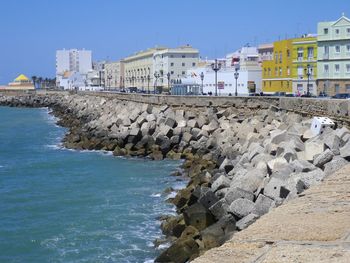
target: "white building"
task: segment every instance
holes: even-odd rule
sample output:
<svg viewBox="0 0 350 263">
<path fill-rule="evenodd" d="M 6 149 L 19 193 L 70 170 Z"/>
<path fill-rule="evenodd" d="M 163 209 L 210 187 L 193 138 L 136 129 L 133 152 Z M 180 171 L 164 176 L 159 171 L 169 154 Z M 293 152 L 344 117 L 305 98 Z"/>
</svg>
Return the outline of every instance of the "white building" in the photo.
<svg viewBox="0 0 350 263">
<path fill-rule="evenodd" d="M 88 50 L 84 50 L 72 49 L 68 50 L 62 49 L 64 50 L 56 50 L 56 82 L 57 86 L 68 90 L 68 86 L 72 86 L 67 84 L 67 76 L 70 76 L 78 72 L 81 76 L 86 78 L 87 73 L 92 70 L 92 52 Z"/>
<path fill-rule="evenodd" d="M 235 66 L 239 66 L 237 84 L 237 94 L 243 96 L 249 95 L 249 93 L 260 93 L 262 90 L 262 70 L 259 64 L 259 55 L 256 47 L 244 47 L 233 53 L 227 55 L 225 60 L 218 60 L 222 66 L 217 74 L 218 90 L 217 89 L 218 95 L 234 95 L 236 87 L 235 70 Z M 203 93 L 210 93 L 215 94 L 215 73 L 209 65 L 205 67 L 203 67 L 187 70 L 187 79 L 192 79 L 198 84 L 202 86 L 201 73 L 203 72 L 204 77 L 203 80 Z"/>
<path fill-rule="evenodd" d="M 172 83 L 176 79 L 182 78 L 186 76 L 188 69 L 197 67 L 199 60 L 199 50 L 195 49 L 188 45 L 184 46 L 181 46 L 177 48 L 170 48 L 158 51 L 153 54 L 153 72 L 154 72 L 159 74 L 159 78 L 157 81 L 157 86 L 169 89 L 168 83 Z"/>
<path fill-rule="evenodd" d="M 107 62 L 105 65 L 105 76 L 104 74 L 105 80 L 105 85 L 108 90 L 123 89 L 124 87 L 124 64 L 123 59 L 119 61 L 111 62 Z"/>
</svg>

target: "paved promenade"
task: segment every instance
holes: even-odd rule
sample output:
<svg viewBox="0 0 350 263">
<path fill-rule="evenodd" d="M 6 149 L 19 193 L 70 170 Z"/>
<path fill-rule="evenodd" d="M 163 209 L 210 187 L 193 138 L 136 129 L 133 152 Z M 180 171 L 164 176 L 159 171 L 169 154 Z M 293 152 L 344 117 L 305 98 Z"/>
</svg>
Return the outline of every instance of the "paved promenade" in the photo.
<svg viewBox="0 0 350 263">
<path fill-rule="evenodd" d="M 275 209 L 262 217 L 251 226 L 237 234 L 229 241 L 222 246 L 209 251 L 192 262 L 199 263 L 210 263 L 215 262 L 226 263 L 247 262 L 251 263 L 284 262 L 298 262 L 302 263 L 309 262 L 325 263 L 338 262 L 350 263 L 350 165 L 347 166 L 327 178 L 322 184 L 315 186 L 304 192 L 300 198 L 291 201 Z"/>
</svg>

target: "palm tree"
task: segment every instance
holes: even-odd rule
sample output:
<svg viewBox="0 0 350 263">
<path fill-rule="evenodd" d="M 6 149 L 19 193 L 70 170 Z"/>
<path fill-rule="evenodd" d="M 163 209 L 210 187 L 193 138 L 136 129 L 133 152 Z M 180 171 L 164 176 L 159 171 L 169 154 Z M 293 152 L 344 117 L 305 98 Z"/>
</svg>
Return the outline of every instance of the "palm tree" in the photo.
<svg viewBox="0 0 350 263">
<path fill-rule="evenodd" d="M 37 77 L 36 76 L 33 76 L 31 77 L 35 90 L 36 88 Z"/>
<path fill-rule="evenodd" d="M 41 77 L 38 78 L 39 88 L 41 89 L 42 88 L 42 84 L 43 78 Z"/>
</svg>

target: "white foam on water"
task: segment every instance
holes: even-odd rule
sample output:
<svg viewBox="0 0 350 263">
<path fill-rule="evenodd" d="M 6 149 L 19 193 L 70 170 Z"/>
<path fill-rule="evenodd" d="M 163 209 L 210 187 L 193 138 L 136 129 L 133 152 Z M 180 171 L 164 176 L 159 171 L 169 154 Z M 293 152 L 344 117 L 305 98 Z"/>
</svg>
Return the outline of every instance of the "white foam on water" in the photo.
<svg viewBox="0 0 350 263">
<path fill-rule="evenodd" d="M 161 244 L 157 247 L 157 250 L 161 250 L 169 248 L 171 244 L 168 242 L 167 243 Z"/>
<path fill-rule="evenodd" d="M 176 191 L 173 191 L 169 193 L 165 198 L 167 199 L 171 198 L 175 198 L 175 197 L 177 193 Z"/>
<path fill-rule="evenodd" d="M 155 193 L 151 194 L 151 197 L 157 197 L 157 198 L 161 196 L 161 194 L 159 193 Z"/>
<path fill-rule="evenodd" d="M 154 260 L 152 259 L 147 259 L 143 262 L 146 263 L 154 263 Z"/>
</svg>

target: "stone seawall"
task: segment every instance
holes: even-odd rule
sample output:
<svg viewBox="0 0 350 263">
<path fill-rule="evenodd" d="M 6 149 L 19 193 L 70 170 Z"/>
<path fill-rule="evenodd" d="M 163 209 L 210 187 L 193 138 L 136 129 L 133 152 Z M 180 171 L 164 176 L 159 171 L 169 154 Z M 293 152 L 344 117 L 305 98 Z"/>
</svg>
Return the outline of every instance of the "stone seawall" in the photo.
<svg viewBox="0 0 350 263">
<path fill-rule="evenodd" d="M 350 131 L 343 124 L 347 124 L 349 111 L 349 101 L 315 101 L 308 99 L 247 97 L 243 98 L 221 97 L 194 97 L 156 96 L 133 94 L 84 93 L 80 94 L 56 93 L 37 93 L 36 95 L 0 96 L 0 105 L 36 107 L 50 107 L 55 115 L 60 118 L 59 124 L 70 129 L 63 141 L 66 147 L 80 149 L 100 149 L 112 151 L 116 155 L 147 157 L 154 159 L 185 159 L 184 173 L 190 180 L 186 188 L 179 191 L 175 198 L 170 201 L 177 207 L 178 216 L 166 216 L 162 218 L 162 230 L 173 244 L 159 255 L 156 262 L 185 262 L 193 259 L 210 249 L 221 245 L 238 231 L 242 230 L 275 207 L 298 196 L 312 185 L 318 184 L 327 176 L 348 163 L 350 156 Z M 315 112 L 336 117 L 339 127 L 335 130 L 327 128 L 321 136 L 314 136 L 309 129 L 311 122 L 309 115 Z"/>
</svg>

